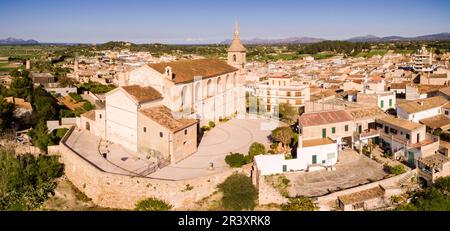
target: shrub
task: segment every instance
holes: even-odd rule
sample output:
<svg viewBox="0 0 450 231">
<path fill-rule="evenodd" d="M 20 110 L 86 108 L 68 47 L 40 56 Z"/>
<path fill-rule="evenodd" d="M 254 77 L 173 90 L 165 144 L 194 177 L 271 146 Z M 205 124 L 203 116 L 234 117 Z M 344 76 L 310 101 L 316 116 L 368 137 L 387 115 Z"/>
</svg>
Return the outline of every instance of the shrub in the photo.
<svg viewBox="0 0 450 231">
<path fill-rule="evenodd" d="M 171 209 L 173 207 L 172 206 L 164 201 L 154 198 L 149 198 L 138 202 L 136 205 L 135 210 L 138 211 L 167 211 Z"/>
<path fill-rule="evenodd" d="M 251 178 L 245 175 L 241 174 L 234 174 L 229 177 L 222 183 L 218 186 L 219 190 L 224 194 L 221 201 L 223 208 L 230 210 L 234 210 L 238 211 L 243 210 L 253 210 L 256 205 L 257 194 L 257 190 L 253 184 Z"/>
<path fill-rule="evenodd" d="M 285 211 L 313 211 L 318 210 L 318 206 L 309 198 L 305 197 L 300 197 L 298 198 L 290 198 L 288 202 L 289 203 L 283 204 L 281 205 L 281 209 Z"/>
<path fill-rule="evenodd" d="M 206 126 L 202 126 L 201 129 L 203 131 L 209 131 L 211 128 L 210 127 L 205 125 Z"/>
<path fill-rule="evenodd" d="M 231 153 L 225 157 L 225 161 L 230 167 L 234 167 L 235 168 L 240 167 L 246 164 L 246 159 L 243 154 L 237 153 Z"/>
<path fill-rule="evenodd" d="M 386 171 L 391 174 L 395 175 L 399 175 L 405 173 L 406 171 L 403 165 L 390 166 L 386 164 L 384 166 L 385 171 Z"/>
<path fill-rule="evenodd" d="M 69 95 L 74 101 L 78 103 L 79 102 L 83 101 L 83 98 L 79 95 L 76 93 L 71 92 L 70 94 L 69 92 Z"/>
<path fill-rule="evenodd" d="M 214 128 L 215 126 L 215 122 L 211 121 L 210 120 L 208 124 L 210 128 Z"/>
<path fill-rule="evenodd" d="M 256 142 L 254 142 L 249 148 L 248 155 L 253 156 L 259 155 L 261 154 L 265 154 L 266 152 L 265 146 L 263 144 Z"/>
<path fill-rule="evenodd" d="M 54 194 L 54 190 L 57 186 L 56 179 L 60 177 L 64 174 L 64 165 L 58 162 L 58 156 L 41 155 L 36 157 L 29 154 L 16 156 L 14 150 L 9 150 L 4 148 L 0 148 L 0 210 L 32 210 L 40 207 L 50 196 Z"/>
</svg>

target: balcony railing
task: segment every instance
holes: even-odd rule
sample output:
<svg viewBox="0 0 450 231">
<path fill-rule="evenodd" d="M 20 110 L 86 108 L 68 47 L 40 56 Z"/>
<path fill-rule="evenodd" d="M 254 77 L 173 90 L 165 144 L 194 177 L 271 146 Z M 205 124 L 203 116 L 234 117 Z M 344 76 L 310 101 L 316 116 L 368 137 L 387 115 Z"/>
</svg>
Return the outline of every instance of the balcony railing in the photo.
<svg viewBox="0 0 450 231">
<path fill-rule="evenodd" d="M 361 132 L 362 133 L 356 132 L 354 132 L 354 137 L 360 139 L 358 140 L 365 139 L 379 136 L 380 134 L 380 129 L 368 129 Z"/>
</svg>

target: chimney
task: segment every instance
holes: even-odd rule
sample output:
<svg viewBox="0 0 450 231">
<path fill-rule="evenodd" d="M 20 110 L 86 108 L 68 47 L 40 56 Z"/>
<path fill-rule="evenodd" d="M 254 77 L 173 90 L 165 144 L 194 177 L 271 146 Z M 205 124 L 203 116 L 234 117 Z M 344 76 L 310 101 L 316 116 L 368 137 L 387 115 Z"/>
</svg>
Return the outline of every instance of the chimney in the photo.
<svg viewBox="0 0 450 231">
<path fill-rule="evenodd" d="M 165 69 L 165 74 L 166 78 L 171 79 L 169 80 L 173 80 L 174 78 L 173 71 L 172 73 L 172 68 L 169 66 L 168 65 Z"/>
</svg>

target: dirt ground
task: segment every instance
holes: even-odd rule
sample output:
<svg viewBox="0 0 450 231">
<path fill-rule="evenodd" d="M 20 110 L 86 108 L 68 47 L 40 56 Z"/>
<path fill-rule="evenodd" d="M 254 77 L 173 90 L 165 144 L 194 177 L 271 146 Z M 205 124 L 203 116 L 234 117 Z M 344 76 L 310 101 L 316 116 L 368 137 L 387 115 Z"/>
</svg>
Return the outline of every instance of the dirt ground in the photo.
<svg viewBox="0 0 450 231">
<path fill-rule="evenodd" d="M 58 180 L 58 184 L 55 190 L 55 195 L 45 202 L 41 210 L 71 211 L 108 211 L 114 209 L 104 208 L 100 207 L 94 204 L 85 194 L 80 191 L 64 176 Z"/>
</svg>

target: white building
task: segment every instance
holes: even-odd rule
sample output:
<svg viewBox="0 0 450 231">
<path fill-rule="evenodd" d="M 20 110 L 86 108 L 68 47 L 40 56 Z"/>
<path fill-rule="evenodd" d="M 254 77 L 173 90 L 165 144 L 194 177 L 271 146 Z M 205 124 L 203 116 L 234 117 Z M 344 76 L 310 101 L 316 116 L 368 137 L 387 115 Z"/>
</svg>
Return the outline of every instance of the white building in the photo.
<svg viewBox="0 0 450 231">
<path fill-rule="evenodd" d="M 443 113 L 442 108 L 448 101 L 444 98 L 440 96 L 428 98 L 410 101 L 402 103 L 397 105 L 397 116 L 404 119 L 415 122 L 419 122 L 420 120 L 438 115 Z"/>
<path fill-rule="evenodd" d="M 305 85 L 295 81 L 285 73 L 273 73 L 268 76 L 268 80 L 264 82 L 255 85 L 255 96 L 262 100 L 265 103 L 267 112 L 273 112 L 277 106 L 282 103 L 286 103 L 296 108 L 303 107 L 305 102 L 310 100 L 310 89 L 308 85 Z"/>
</svg>

